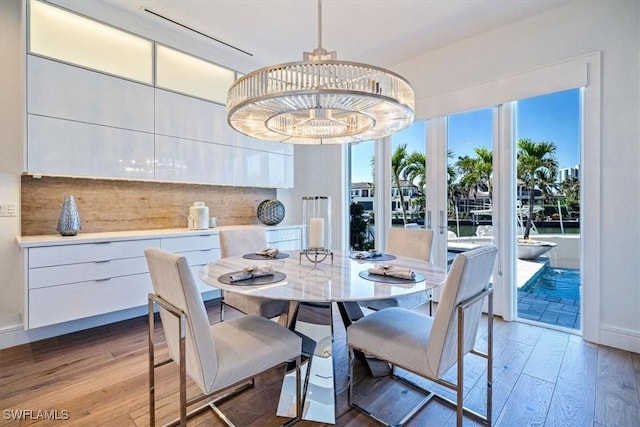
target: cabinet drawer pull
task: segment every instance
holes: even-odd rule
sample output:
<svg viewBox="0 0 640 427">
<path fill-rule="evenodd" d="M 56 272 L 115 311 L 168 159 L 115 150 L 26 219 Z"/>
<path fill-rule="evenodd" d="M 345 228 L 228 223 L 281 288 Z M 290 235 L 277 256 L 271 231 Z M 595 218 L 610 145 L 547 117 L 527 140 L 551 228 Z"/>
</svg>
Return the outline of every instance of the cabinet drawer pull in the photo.
<svg viewBox="0 0 640 427">
<path fill-rule="evenodd" d="M 95 279 L 95 282 L 102 282 L 111 280 L 111 277 L 109 277 L 105 278 Z"/>
<path fill-rule="evenodd" d="M 96 264 L 108 263 L 112 261 L 113 260 L 107 259 L 109 260 L 100 260 L 93 262 Z"/>
<path fill-rule="evenodd" d="M 113 243 L 109 241 L 105 241 L 103 242 L 94 242 L 95 245 L 105 245 Z"/>
</svg>

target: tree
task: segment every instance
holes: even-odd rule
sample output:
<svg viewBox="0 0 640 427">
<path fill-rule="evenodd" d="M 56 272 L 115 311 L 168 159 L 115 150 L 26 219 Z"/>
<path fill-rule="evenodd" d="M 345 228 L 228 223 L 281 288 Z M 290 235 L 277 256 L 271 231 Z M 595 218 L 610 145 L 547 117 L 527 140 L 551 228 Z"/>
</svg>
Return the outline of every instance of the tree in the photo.
<svg viewBox="0 0 640 427">
<path fill-rule="evenodd" d="M 412 201 L 412 204 L 418 208 L 418 212 L 424 213 L 425 201 L 426 171 L 426 154 L 416 151 L 408 155 L 405 167 L 403 171 L 403 175 L 404 179 L 418 186 L 421 195 L 419 197 Z"/>
<path fill-rule="evenodd" d="M 368 224 L 363 215 L 364 213 L 364 209 L 362 205 L 358 203 L 352 202 L 350 206 L 350 217 L 351 222 L 350 227 L 350 245 L 352 250 L 366 250 L 371 248 L 372 244 L 368 240 Z"/>
<path fill-rule="evenodd" d="M 391 171 L 393 183 L 399 191 L 400 201 L 403 217 L 403 223 L 407 224 L 404 196 L 401 185 L 401 179 L 403 172 L 407 165 L 407 155 L 406 144 L 400 144 L 394 151 L 391 158 Z"/>
<path fill-rule="evenodd" d="M 561 182 L 560 187 L 560 191 L 564 199 L 564 203 L 572 216 L 573 216 L 573 211 L 579 211 L 580 207 L 580 180 L 576 177 L 571 177 Z"/>
<path fill-rule="evenodd" d="M 544 142 L 546 141 L 535 142 L 528 138 L 522 138 L 518 142 L 517 173 L 518 177 L 524 184 L 528 191 L 529 201 L 529 211 L 523 238 L 528 241 L 531 229 L 535 200 L 535 191 L 537 187 L 544 192 L 542 177 L 555 176 L 558 168 L 558 163 L 555 156 L 557 149 L 556 145 L 552 142 Z"/>
</svg>

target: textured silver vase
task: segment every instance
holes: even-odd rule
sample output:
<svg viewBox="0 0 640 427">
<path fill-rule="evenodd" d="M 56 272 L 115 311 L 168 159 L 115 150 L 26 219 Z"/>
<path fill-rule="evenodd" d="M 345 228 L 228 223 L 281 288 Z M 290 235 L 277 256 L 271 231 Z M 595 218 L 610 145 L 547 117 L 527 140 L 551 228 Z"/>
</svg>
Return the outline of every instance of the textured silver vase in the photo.
<svg viewBox="0 0 640 427">
<path fill-rule="evenodd" d="M 75 236 L 81 230 L 79 214 L 74 197 L 71 195 L 65 195 L 64 198 L 62 207 L 58 221 L 57 230 L 62 236 Z"/>
</svg>

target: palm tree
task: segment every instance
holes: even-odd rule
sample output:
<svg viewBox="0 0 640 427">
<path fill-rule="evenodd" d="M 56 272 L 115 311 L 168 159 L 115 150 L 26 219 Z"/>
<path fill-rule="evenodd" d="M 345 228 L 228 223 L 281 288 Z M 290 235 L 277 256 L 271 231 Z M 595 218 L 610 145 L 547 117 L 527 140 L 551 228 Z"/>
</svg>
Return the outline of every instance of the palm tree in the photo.
<svg viewBox="0 0 640 427">
<path fill-rule="evenodd" d="M 410 154 L 409 154 L 406 160 L 406 165 L 402 173 L 404 178 L 410 182 L 417 185 L 422 190 L 426 184 L 426 154 L 416 151 Z M 417 184 L 415 183 L 416 179 L 419 180 Z"/>
<path fill-rule="evenodd" d="M 477 164 L 476 164 L 480 185 L 485 188 L 489 195 L 490 199 L 492 198 L 492 181 L 491 183 L 493 168 L 493 155 L 492 150 L 482 147 L 478 147 L 474 149 L 476 156 Z"/>
<path fill-rule="evenodd" d="M 455 165 L 461 176 L 460 180 L 461 188 L 464 189 L 467 197 L 473 189 L 474 200 L 477 199 L 478 191 L 487 191 L 491 200 L 492 194 L 492 183 L 491 183 L 493 168 L 493 158 L 492 151 L 482 147 L 478 147 L 474 149 L 475 157 L 470 157 L 466 155 L 459 158 Z"/>
<path fill-rule="evenodd" d="M 517 174 L 528 190 L 529 198 L 529 212 L 524 233 L 523 239 L 528 241 L 531 228 L 535 201 L 535 193 L 536 187 L 541 187 L 542 182 L 540 176 L 555 176 L 558 167 L 558 163 L 555 156 L 557 149 L 556 145 L 552 142 L 548 142 L 544 141 L 536 142 L 528 138 L 522 138 L 518 142 Z"/>
<path fill-rule="evenodd" d="M 426 171 L 426 154 L 417 151 L 415 151 L 407 156 L 407 163 L 403 171 L 403 175 L 404 179 L 413 184 L 417 185 L 418 188 L 421 195 L 412 201 L 412 205 L 418 207 L 418 213 L 424 212 L 425 202 Z"/>
<path fill-rule="evenodd" d="M 560 190 L 565 199 L 564 202 L 568 210 L 572 211 L 575 210 L 579 210 L 580 204 L 580 180 L 576 177 L 571 177 L 561 182 L 560 186 Z"/>
<path fill-rule="evenodd" d="M 405 225 L 407 221 L 406 216 L 406 211 L 404 201 L 404 196 L 401 185 L 401 179 L 403 172 L 407 165 L 407 155 L 406 144 L 400 144 L 394 151 L 391 158 L 391 169 L 392 179 L 394 184 L 399 191 L 400 201 L 402 211 L 403 215 L 403 222 Z"/>
</svg>

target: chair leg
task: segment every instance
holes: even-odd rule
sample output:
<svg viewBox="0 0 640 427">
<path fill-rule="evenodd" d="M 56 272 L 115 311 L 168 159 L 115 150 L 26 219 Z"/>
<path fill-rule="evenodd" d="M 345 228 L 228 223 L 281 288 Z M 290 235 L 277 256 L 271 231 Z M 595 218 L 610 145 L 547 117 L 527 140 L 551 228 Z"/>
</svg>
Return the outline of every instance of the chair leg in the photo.
<svg viewBox="0 0 640 427">
<path fill-rule="evenodd" d="M 155 347 L 154 338 L 154 304 L 150 297 L 148 303 L 148 367 L 149 389 L 149 408 L 150 426 L 155 426 L 155 368 L 154 351 Z"/>
<path fill-rule="evenodd" d="M 464 318 L 465 310 L 459 306 L 458 311 L 457 351 L 457 370 L 456 393 L 456 423 L 457 427 L 462 427 L 463 423 L 463 414 L 464 406 L 463 402 L 464 396 L 464 339 Z"/>
<path fill-rule="evenodd" d="M 223 322 L 224 320 L 224 305 L 225 307 L 224 300 L 224 292 L 225 291 L 221 290 L 220 299 L 220 322 Z"/>
</svg>

